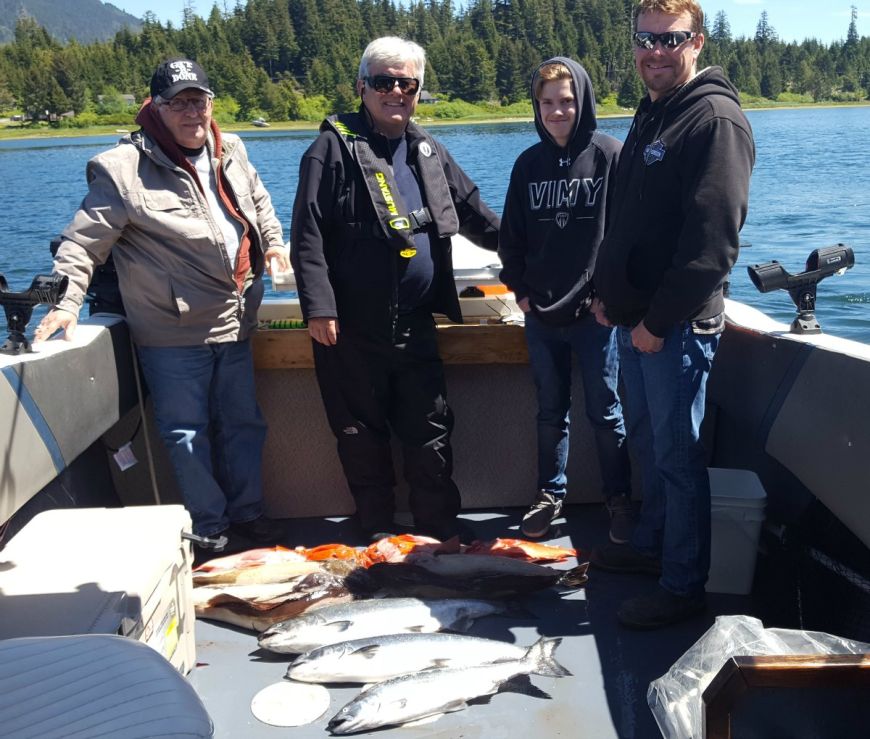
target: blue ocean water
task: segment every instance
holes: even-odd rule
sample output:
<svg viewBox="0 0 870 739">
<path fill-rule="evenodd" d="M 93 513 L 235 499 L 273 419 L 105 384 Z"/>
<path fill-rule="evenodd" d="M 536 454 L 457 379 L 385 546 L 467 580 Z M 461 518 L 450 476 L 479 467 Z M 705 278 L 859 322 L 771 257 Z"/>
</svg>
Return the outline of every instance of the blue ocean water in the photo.
<svg viewBox="0 0 870 739">
<path fill-rule="evenodd" d="M 841 242 L 854 249 L 856 266 L 844 275 L 828 278 L 819 285 L 816 315 L 826 333 L 870 343 L 870 169 L 862 163 L 870 136 L 870 107 L 748 111 L 757 144 L 757 160 L 752 182 L 750 209 L 741 237 L 744 246 L 732 276 L 732 297 L 760 308 L 779 321 L 790 322 L 795 310 L 785 291 L 760 295 L 747 277 L 746 266 L 778 259 L 789 272 L 801 272 L 811 250 Z M 51 272 L 48 243 L 65 226 L 85 192 L 84 166 L 89 158 L 114 144 L 116 136 L 0 142 L 0 212 L 5 213 L 7 226 L 0 244 L 0 270 L 13 290 L 26 289 L 35 274 Z M 518 154 L 537 140 L 532 123 L 440 126 L 432 130 L 477 183 L 486 201 L 500 213 L 511 168 Z M 316 135 L 313 131 L 283 132 L 258 130 L 243 133 L 249 154 L 271 194 L 287 238 L 301 155 Z M 630 118 L 601 119 L 600 129 L 622 140 L 628 131 Z M 0 314 L 0 338 L 5 338 L 5 318 Z M 41 312 L 36 310 L 31 330 Z"/>
</svg>

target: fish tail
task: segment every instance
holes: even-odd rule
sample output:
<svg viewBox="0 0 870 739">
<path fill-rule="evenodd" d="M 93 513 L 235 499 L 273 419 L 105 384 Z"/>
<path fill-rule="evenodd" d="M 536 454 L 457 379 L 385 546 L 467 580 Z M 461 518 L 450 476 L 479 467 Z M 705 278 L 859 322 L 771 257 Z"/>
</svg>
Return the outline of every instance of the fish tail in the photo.
<svg viewBox="0 0 870 739">
<path fill-rule="evenodd" d="M 570 588 L 578 588 L 583 586 L 588 580 L 587 572 L 589 567 L 589 562 L 584 562 L 571 569 L 566 571 L 559 579 L 558 584 Z"/>
<path fill-rule="evenodd" d="M 522 661 L 531 666 L 530 672 L 541 675 L 556 677 L 570 676 L 572 673 L 555 660 L 555 651 L 562 641 L 560 637 L 552 638 L 542 637 L 528 649 Z"/>
</svg>

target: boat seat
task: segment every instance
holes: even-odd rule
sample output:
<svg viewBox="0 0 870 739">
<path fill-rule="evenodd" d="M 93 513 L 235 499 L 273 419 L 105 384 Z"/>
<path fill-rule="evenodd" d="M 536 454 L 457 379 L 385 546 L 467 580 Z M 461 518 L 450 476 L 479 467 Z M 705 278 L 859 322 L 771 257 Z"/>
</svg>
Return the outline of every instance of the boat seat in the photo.
<svg viewBox="0 0 870 739">
<path fill-rule="evenodd" d="M 212 737 L 214 732 L 212 721 L 194 689 L 163 656 L 147 645 L 128 638 L 112 635 L 88 634 L 82 635 L 19 638 L 0 640 L 0 737 L 52 739 L 110 737 L 117 739 Z"/>
</svg>

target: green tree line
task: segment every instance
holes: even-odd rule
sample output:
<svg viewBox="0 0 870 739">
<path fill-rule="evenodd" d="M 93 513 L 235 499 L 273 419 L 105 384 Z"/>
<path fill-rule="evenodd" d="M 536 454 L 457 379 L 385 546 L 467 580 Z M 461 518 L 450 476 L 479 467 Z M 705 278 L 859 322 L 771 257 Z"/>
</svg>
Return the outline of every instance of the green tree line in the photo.
<svg viewBox="0 0 870 739">
<path fill-rule="evenodd" d="M 631 0 L 472 0 L 462 9 L 451 0 L 413 0 L 409 3 L 380 0 L 239 0 L 231 11 L 221 11 L 216 4 L 205 19 L 186 9 L 180 28 L 147 14 L 141 32 L 119 31 L 112 41 L 83 45 L 73 42 L 62 45 L 27 16 L 17 20 L 14 41 L 0 48 L 0 110 L 18 110 L 34 118 L 74 111 L 76 126 L 100 122 L 129 122 L 131 112 L 121 93 L 134 95 L 137 104 L 148 95 L 147 83 L 156 64 L 172 54 L 195 58 L 206 68 L 217 96 L 216 115 L 223 122 L 262 115 L 272 120 L 317 120 L 329 111 L 349 111 L 357 106 L 353 86 L 360 54 L 370 39 L 389 33 L 414 39 L 427 49 L 426 89 L 443 101 L 437 108 L 442 115 L 459 114 L 464 101 L 499 108 L 525 104 L 530 72 L 541 59 L 558 54 L 577 58 L 588 70 L 598 99 L 633 109 L 644 91 L 635 72 L 631 40 Z M 816 40 L 783 42 L 762 11 L 754 37 L 733 37 L 724 11 L 708 21 L 701 65 L 721 64 L 746 100 L 764 99 L 791 102 L 866 100 L 870 94 L 870 38 L 858 36 L 855 7 L 844 40 L 826 45 Z"/>
</svg>

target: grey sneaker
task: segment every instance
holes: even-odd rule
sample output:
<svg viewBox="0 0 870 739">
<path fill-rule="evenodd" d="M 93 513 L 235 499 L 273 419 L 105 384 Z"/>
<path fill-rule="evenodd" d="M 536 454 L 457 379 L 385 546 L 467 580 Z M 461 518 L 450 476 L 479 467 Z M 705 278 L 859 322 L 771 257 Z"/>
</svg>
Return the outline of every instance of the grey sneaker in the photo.
<svg viewBox="0 0 870 739">
<path fill-rule="evenodd" d="M 541 490 L 536 497 L 536 501 L 524 516 L 521 525 L 521 533 L 528 538 L 540 538 L 545 536 L 549 531 L 552 521 L 560 515 L 564 499 L 550 492 Z"/>
<path fill-rule="evenodd" d="M 615 495 L 608 498 L 605 504 L 610 517 L 609 539 L 615 544 L 624 544 L 629 541 L 633 532 L 635 523 L 634 510 L 630 498 L 624 495 Z"/>
</svg>

